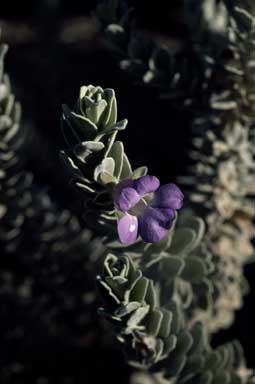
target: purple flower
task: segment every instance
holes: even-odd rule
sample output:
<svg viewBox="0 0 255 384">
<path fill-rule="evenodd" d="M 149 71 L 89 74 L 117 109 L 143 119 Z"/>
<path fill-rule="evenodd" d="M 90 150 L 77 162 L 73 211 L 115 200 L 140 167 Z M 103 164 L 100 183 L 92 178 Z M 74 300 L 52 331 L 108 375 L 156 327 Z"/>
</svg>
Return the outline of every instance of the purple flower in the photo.
<svg viewBox="0 0 255 384">
<path fill-rule="evenodd" d="M 124 213 L 118 222 L 118 233 L 121 242 L 127 244 L 135 242 L 139 234 L 145 242 L 152 243 L 158 242 L 166 236 L 173 223 L 176 216 L 176 210 L 182 208 L 183 199 L 183 195 L 179 188 L 174 184 L 168 184 L 161 186 L 157 177 L 147 175 L 135 180 L 128 179 L 123 181 L 116 186 L 114 200 L 116 208 Z"/>
</svg>

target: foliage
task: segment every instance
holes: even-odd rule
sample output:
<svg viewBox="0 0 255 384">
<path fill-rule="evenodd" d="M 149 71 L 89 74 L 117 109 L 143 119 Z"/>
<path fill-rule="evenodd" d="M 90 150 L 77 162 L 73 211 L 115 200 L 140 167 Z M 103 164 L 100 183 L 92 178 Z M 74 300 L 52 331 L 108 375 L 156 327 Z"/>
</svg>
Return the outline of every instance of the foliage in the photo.
<svg viewBox="0 0 255 384">
<path fill-rule="evenodd" d="M 126 13 L 120 15 L 117 7 L 112 8 L 111 2 L 105 2 L 104 6 L 116 10 L 114 16 L 106 20 L 102 18 L 100 5 L 96 14 L 106 39 L 118 54 L 121 68 L 145 85 L 158 88 L 162 96 L 168 98 L 172 104 L 190 111 L 192 117 L 191 126 L 193 134 L 193 147 L 190 151 L 191 164 L 187 176 L 178 178 L 188 192 L 191 210 L 203 217 L 208 227 L 208 232 L 205 239 L 206 247 L 213 256 L 215 268 L 211 278 L 215 287 L 214 292 L 213 307 L 207 313 L 198 313 L 198 319 L 204 319 L 212 332 L 232 324 L 234 310 L 241 308 L 243 294 L 247 292 L 247 284 L 243 277 L 243 266 L 250 260 L 254 253 L 251 241 L 254 236 L 254 171 L 255 167 L 254 156 L 254 73 L 252 64 L 254 60 L 254 10 L 250 1 L 241 3 L 218 1 L 197 1 L 185 0 L 182 5 L 189 34 L 180 48 L 174 50 L 166 46 L 162 46 L 150 40 L 136 31 L 132 23 L 124 23 Z M 216 17 L 222 20 L 221 28 L 215 28 Z"/>
<path fill-rule="evenodd" d="M 101 29 L 120 61 L 120 66 L 144 84 L 155 87 L 174 105 L 189 111 L 192 117 L 193 144 L 190 153 L 191 166 L 180 180 L 186 189 L 185 197 L 188 203 L 175 220 L 166 237 L 156 243 L 146 243 L 140 237 L 131 245 L 121 244 L 117 234 L 117 226 L 122 214 L 115 202 L 120 186 L 141 181 L 148 171 L 145 165 L 133 170 L 121 140 L 117 140 L 117 134 L 126 128 L 127 120 L 118 121 L 116 94 L 113 89 L 90 85 L 81 87 L 77 103 L 73 108 L 63 105 L 62 130 L 66 145 L 60 156 L 72 184 L 79 191 L 84 208 L 79 217 L 63 209 L 52 199 L 51 194 L 40 187 L 27 167 L 24 152 L 25 133 L 20 124 L 21 114 L 3 67 L 6 46 L 2 46 L 0 52 L 0 188 L 1 248 L 0 295 L 2 306 L 0 318 L 6 329 L 1 330 L 1 343 L 4 351 L 9 349 L 29 351 L 32 338 L 43 344 L 44 338 L 52 347 L 58 342 L 70 346 L 90 349 L 94 345 L 99 346 L 105 338 L 105 328 L 96 315 L 98 301 L 93 279 L 97 276 L 97 288 L 103 302 L 98 312 L 112 327 L 130 365 L 137 370 L 130 379 L 133 384 L 153 383 L 164 384 L 251 384 L 253 373 L 246 368 L 242 348 L 237 340 L 214 349 L 211 340 L 212 333 L 231 324 L 234 311 L 242 306 L 242 296 L 248 289 L 243 273 L 243 266 L 250 261 L 254 251 L 251 242 L 254 235 L 254 203 L 255 188 L 253 177 L 255 169 L 254 141 L 254 25 L 255 9 L 249 0 L 239 3 L 230 0 L 220 1 L 183 1 L 183 10 L 189 34 L 182 46 L 174 51 L 159 45 L 136 31 L 130 12 L 123 1 L 111 0 L 100 3 L 95 13 Z M 23 358 L 15 353 L 11 356 L 0 354 L 4 366 L 0 379 L 5 383 L 11 383 L 14 379 L 23 380 L 22 374 L 30 371 L 31 362 L 27 356 Z M 138 196 L 145 206 L 155 198 L 154 189 Z M 73 375 L 67 382 L 77 382 Z M 133 206 L 138 214 L 141 207 Z"/>
</svg>

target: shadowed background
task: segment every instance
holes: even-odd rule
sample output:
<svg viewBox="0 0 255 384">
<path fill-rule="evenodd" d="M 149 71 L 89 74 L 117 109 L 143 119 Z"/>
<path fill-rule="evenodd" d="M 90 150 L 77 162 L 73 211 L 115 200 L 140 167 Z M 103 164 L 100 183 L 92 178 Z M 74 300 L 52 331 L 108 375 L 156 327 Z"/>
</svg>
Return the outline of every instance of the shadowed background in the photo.
<svg viewBox="0 0 255 384">
<path fill-rule="evenodd" d="M 60 128 L 61 104 L 66 103 L 72 106 L 76 100 L 80 85 L 91 84 L 114 88 L 117 95 L 120 119 L 128 117 L 129 123 L 128 129 L 121 134 L 120 138 L 125 144 L 127 154 L 136 166 L 147 164 L 149 168 L 149 173 L 158 175 L 162 181 L 174 180 L 177 175 L 183 174 L 188 162 L 187 152 L 190 142 L 189 117 L 187 113 L 180 113 L 166 101 L 159 100 L 156 92 L 134 83 L 119 69 L 113 56 L 109 53 L 97 32 L 95 22 L 91 16 L 91 11 L 96 7 L 96 1 L 67 1 L 56 0 L 30 1 L 20 4 L 10 0 L 0 12 L 0 25 L 2 29 L 2 40 L 11 46 L 6 61 L 6 69 L 12 80 L 15 92 L 23 107 L 23 120 L 27 135 L 26 155 L 28 159 L 28 166 L 33 172 L 38 183 L 46 187 L 60 204 L 77 214 L 81 208 L 79 197 L 67 184 L 67 178 L 58 159 L 58 151 L 65 146 Z M 34 371 L 41 371 L 41 361 L 45 362 L 44 370 L 51 372 L 62 370 L 71 373 L 74 369 L 83 372 L 86 363 L 86 377 L 95 382 L 100 379 L 100 371 L 110 377 L 112 382 L 119 382 L 119 376 L 111 377 L 112 370 L 117 368 L 123 378 L 128 370 L 117 350 L 112 356 L 105 356 L 104 351 L 91 351 L 90 356 L 84 356 L 80 350 L 71 353 L 60 346 L 49 355 L 46 345 L 40 347 L 34 361 Z M 159 40 L 180 39 L 186 33 L 178 9 L 178 1 L 166 2 L 157 0 L 157 7 L 153 2 L 132 0 L 129 4 L 135 6 L 137 26 Z M 255 321 L 254 304 L 254 284 L 255 266 L 248 266 L 246 273 L 251 285 L 251 294 L 245 298 L 243 309 L 237 315 L 235 323 L 230 329 L 215 336 L 215 345 L 237 338 L 242 342 L 249 365 L 253 363 L 253 353 L 255 346 L 253 327 Z M 35 347 L 38 340 L 33 340 Z"/>
</svg>

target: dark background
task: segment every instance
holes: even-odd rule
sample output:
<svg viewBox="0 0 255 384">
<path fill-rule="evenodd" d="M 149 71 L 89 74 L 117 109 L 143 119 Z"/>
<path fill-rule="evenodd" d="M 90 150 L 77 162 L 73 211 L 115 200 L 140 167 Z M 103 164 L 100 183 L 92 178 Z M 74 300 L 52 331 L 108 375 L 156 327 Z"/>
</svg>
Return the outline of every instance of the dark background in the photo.
<svg viewBox="0 0 255 384">
<path fill-rule="evenodd" d="M 3 27 L 3 40 L 11 46 L 6 62 L 6 69 L 11 78 L 16 94 L 23 107 L 23 121 L 28 133 L 26 153 L 29 168 L 34 172 L 37 183 L 48 187 L 52 195 L 57 197 L 59 203 L 75 211 L 78 203 L 73 201 L 73 191 L 68 187 L 66 178 L 58 159 L 58 151 L 65 146 L 60 129 L 61 104 L 66 103 L 71 106 L 76 101 L 80 85 L 91 84 L 114 88 L 117 94 L 120 118 L 128 117 L 129 123 L 128 129 L 119 137 L 124 141 L 127 154 L 133 161 L 134 166 L 148 165 L 150 173 L 158 175 L 162 181 L 174 180 L 176 176 L 184 173 L 188 162 L 187 153 L 190 143 L 189 117 L 187 113 L 179 113 L 167 102 L 159 99 L 156 91 L 134 84 L 128 76 L 120 71 L 114 58 L 108 51 L 98 35 L 90 15 L 96 5 L 96 1 L 58 0 L 18 2 L 10 0 L 0 7 L 0 23 Z M 138 27 L 158 36 L 181 36 L 186 33 L 181 26 L 181 18 L 178 12 L 178 1 L 166 2 L 162 0 L 154 2 L 132 0 L 129 4 L 134 5 Z M 82 360 L 90 367 L 88 377 L 92 382 L 97 382 L 103 369 L 105 375 L 110 377 L 113 369 L 117 369 L 125 375 L 128 369 L 124 364 L 117 351 L 114 356 L 107 356 L 101 351 L 91 351 L 90 356 L 85 356 L 77 351 L 70 362 L 70 351 L 64 351 L 60 348 L 57 354 L 49 355 L 45 365 L 49 372 L 60 369 L 72 370 L 77 369 L 82 371 Z M 215 345 L 237 338 L 242 342 L 249 365 L 254 365 L 253 353 L 255 345 L 254 325 L 255 321 L 254 300 L 254 285 L 255 268 L 253 264 L 246 268 L 246 274 L 251 284 L 251 294 L 245 298 L 243 309 L 237 313 L 235 324 L 229 329 L 215 336 L 213 341 Z M 40 370 L 40 352 L 37 365 L 35 360 L 35 369 Z"/>
</svg>

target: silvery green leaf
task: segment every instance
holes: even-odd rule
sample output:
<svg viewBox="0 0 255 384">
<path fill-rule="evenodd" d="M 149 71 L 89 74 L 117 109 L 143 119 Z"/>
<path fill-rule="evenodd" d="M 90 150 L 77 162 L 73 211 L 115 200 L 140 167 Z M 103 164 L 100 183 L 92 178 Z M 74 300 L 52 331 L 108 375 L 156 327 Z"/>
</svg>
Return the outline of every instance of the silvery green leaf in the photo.
<svg viewBox="0 0 255 384">
<path fill-rule="evenodd" d="M 184 254 L 188 252 L 192 249 L 196 238 L 196 234 L 195 231 L 189 228 L 177 228 L 172 239 L 171 245 L 169 249 L 169 252 L 173 255 L 179 255 Z"/>
<path fill-rule="evenodd" d="M 11 117 L 12 120 L 14 120 L 14 115 L 13 115 L 15 103 L 15 96 L 13 95 L 9 95 L 9 98 L 8 96 L 7 102 L 5 106 L 4 114 L 7 116 Z"/>
<path fill-rule="evenodd" d="M 230 373 L 231 372 L 219 372 L 221 373 L 216 373 L 213 379 L 213 380 L 212 384 L 226 384 L 230 383 L 231 378 Z"/>
<path fill-rule="evenodd" d="M 8 46 L 5 44 L 1 44 L 0 49 L 0 81 L 1 83 L 3 79 L 4 69 L 4 58 L 8 50 Z"/>
<path fill-rule="evenodd" d="M 106 173 L 112 176 L 113 176 L 114 172 L 115 164 L 114 160 L 110 157 L 104 158 L 100 165 L 97 166 L 94 171 L 94 178 L 97 182 L 99 179 L 99 177 L 101 173 Z"/>
<path fill-rule="evenodd" d="M 19 124 L 13 124 L 9 129 L 5 136 L 5 142 L 11 144 L 12 140 L 16 139 L 19 129 Z"/>
<path fill-rule="evenodd" d="M 101 172 L 99 176 L 99 181 L 104 185 L 111 184 L 115 184 L 117 183 L 117 179 L 114 176 L 107 172 Z"/>
<path fill-rule="evenodd" d="M 131 176 L 132 170 L 131 166 L 126 154 L 124 152 L 123 157 L 123 164 L 121 173 L 120 178 L 120 180 L 122 180 Z"/>
<path fill-rule="evenodd" d="M 194 244 L 193 242 L 193 247 L 196 248 L 201 241 L 204 235 L 205 231 L 205 223 L 201 218 L 197 217 L 190 217 L 192 218 L 188 218 L 185 222 L 185 225 L 191 229 L 195 230 L 196 234 L 196 238 Z"/>
<path fill-rule="evenodd" d="M 182 312 L 178 303 L 174 301 L 172 301 L 167 304 L 166 309 L 173 313 L 173 317 L 171 331 L 174 335 L 175 334 L 179 333 L 182 327 L 183 323 L 183 317 Z"/>
<path fill-rule="evenodd" d="M 167 378 L 169 375 L 170 377 L 174 376 L 178 377 L 185 365 L 187 360 L 187 358 L 185 355 L 183 356 L 176 355 L 178 356 L 174 357 L 171 356 L 169 363 L 166 368 L 166 374 Z"/>
<path fill-rule="evenodd" d="M 160 329 L 158 333 L 158 337 L 163 338 L 161 339 L 166 339 L 169 335 L 171 331 L 171 326 L 173 315 L 171 312 L 165 309 L 161 309 L 161 311 L 163 315 L 163 320 L 162 318 Z"/>
<path fill-rule="evenodd" d="M 185 259 L 185 266 L 181 273 L 181 277 L 185 280 L 193 283 L 197 283 L 202 281 L 206 274 L 207 273 L 205 263 L 199 258 L 194 256 L 190 256 Z"/>
<path fill-rule="evenodd" d="M 220 362 L 220 356 L 217 352 L 213 351 L 207 356 L 205 363 L 205 367 L 204 365 L 205 370 L 209 370 L 209 369 L 213 370 L 217 368 L 219 366 Z"/>
<path fill-rule="evenodd" d="M 116 294 L 115 295 L 111 288 L 111 287 L 108 286 L 108 284 L 106 284 L 100 276 L 97 276 L 97 284 L 101 294 L 103 298 L 107 299 L 108 300 L 110 299 L 114 301 L 115 303 L 120 304 L 120 301 Z"/>
<path fill-rule="evenodd" d="M 137 282 L 130 293 L 130 295 L 129 300 L 133 301 L 137 301 L 141 303 L 143 303 L 146 295 L 149 283 L 149 281 L 147 278 L 143 277 L 137 281 Z"/>
<path fill-rule="evenodd" d="M 96 192 L 95 189 L 85 183 L 81 182 L 83 181 L 78 181 L 74 179 L 73 181 L 72 179 L 72 183 L 77 189 L 89 194 L 93 195 Z"/>
<path fill-rule="evenodd" d="M 108 104 L 108 109 L 107 107 L 104 117 L 103 115 L 103 119 L 102 123 L 104 128 L 107 128 L 113 126 L 115 123 L 116 125 L 117 117 L 117 104 L 114 90 L 112 89 L 105 89 L 104 92 L 105 98 Z"/>
<path fill-rule="evenodd" d="M 167 257 L 167 256 L 161 259 L 160 268 L 162 276 L 163 277 L 169 282 L 178 276 L 180 276 L 185 268 L 185 261 L 180 257 L 175 256 L 171 256 Z"/>
<path fill-rule="evenodd" d="M 115 141 L 117 135 L 117 131 L 115 131 L 108 137 L 107 138 L 105 144 L 105 152 L 104 157 L 108 157 L 110 151 Z"/>
<path fill-rule="evenodd" d="M 190 350 L 190 354 L 198 355 L 202 353 L 202 351 L 206 349 L 208 345 L 208 342 L 205 329 L 202 323 L 198 323 L 192 328 L 191 333 L 193 339 L 193 343 Z"/>
<path fill-rule="evenodd" d="M 144 258 L 145 258 L 147 263 L 145 263 L 148 269 L 152 264 L 153 264 L 156 259 L 160 260 L 162 259 L 154 256 L 156 255 L 160 256 L 161 252 L 164 251 L 169 248 L 172 238 L 172 231 L 169 231 L 168 235 L 165 237 L 160 241 L 156 243 L 148 244 L 147 243 L 145 247 Z M 150 261 L 147 261 L 147 257 L 149 260 Z M 152 259 L 149 258 L 152 256 Z"/>
<path fill-rule="evenodd" d="M 204 362 L 205 360 L 205 356 L 201 355 L 196 356 L 196 355 L 188 360 L 187 363 L 184 369 L 183 370 L 182 375 L 187 377 L 187 373 L 192 372 L 201 372 L 203 369 Z"/>
<path fill-rule="evenodd" d="M 164 343 L 162 339 L 158 338 L 156 340 L 155 352 L 155 356 L 154 358 L 155 364 L 158 360 L 159 361 L 163 358 L 165 357 L 163 356 L 162 355 L 164 348 Z"/>
<path fill-rule="evenodd" d="M 233 100 L 228 100 L 224 101 L 211 101 L 211 108 L 218 110 L 222 110 L 223 111 L 236 109 L 238 106 L 237 102 Z"/>
<path fill-rule="evenodd" d="M 69 127 L 79 139 L 78 142 L 81 141 L 86 141 L 96 136 L 98 130 L 95 124 L 87 118 L 72 111 L 70 109 L 67 105 L 63 105 L 63 115 L 64 121 L 66 121 Z M 67 133 L 65 129 L 64 134 Z"/>
<path fill-rule="evenodd" d="M 120 131 L 125 129 L 127 125 L 128 121 L 129 120 L 125 119 L 118 122 L 117 122 L 111 126 L 108 127 L 102 131 L 103 136 L 104 135 L 108 135 L 115 131 Z"/>
<path fill-rule="evenodd" d="M 177 336 L 173 334 L 166 338 L 164 348 L 164 354 L 166 357 L 176 348 L 177 342 Z"/>
<path fill-rule="evenodd" d="M 149 284 L 148 285 L 146 294 L 145 301 L 150 305 L 151 309 L 154 309 L 157 303 L 157 300 L 155 291 L 152 280 L 149 280 Z"/>
<path fill-rule="evenodd" d="M 120 307 L 116 310 L 115 311 L 115 315 L 121 317 L 123 317 L 130 314 L 139 308 L 141 304 L 138 302 L 131 302 L 126 305 Z"/>
<path fill-rule="evenodd" d="M 106 278 L 105 276 L 105 283 L 112 293 L 112 295 L 115 295 L 121 302 L 123 299 L 126 288 L 126 285 L 127 283 L 124 278 L 119 277 L 118 279 L 114 279 L 111 277 L 107 276 Z"/>
<path fill-rule="evenodd" d="M 126 291 L 124 295 L 124 300 L 123 300 L 126 304 L 129 300 L 130 294 L 137 283 L 143 276 L 141 270 L 133 270 L 133 268 L 131 268 L 129 272 L 129 289 L 127 290 Z M 136 299 L 135 300 L 136 302 Z"/>
<path fill-rule="evenodd" d="M 85 96 L 86 112 L 86 117 L 96 125 L 98 125 L 103 114 L 103 113 L 107 107 L 107 102 L 103 99 L 102 99 L 97 102 L 96 102 L 88 97 Z"/>
<path fill-rule="evenodd" d="M 202 373 L 202 375 L 198 378 L 197 383 L 198 384 L 211 384 L 213 383 L 213 379 L 214 377 L 212 372 L 204 372 L 206 373 Z"/>
<path fill-rule="evenodd" d="M 140 167 L 136 169 L 132 172 L 131 178 L 133 179 L 137 179 L 147 174 L 148 170 L 149 169 L 145 166 L 141 166 L 143 167 Z"/>
<path fill-rule="evenodd" d="M 158 335 L 163 317 L 163 313 L 159 310 L 157 309 L 153 309 L 155 310 L 150 311 L 146 319 L 147 328 L 146 328 L 149 335 L 156 337 Z"/>
<path fill-rule="evenodd" d="M 75 156 L 79 158 L 81 161 L 85 162 L 86 158 L 92 154 L 100 151 L 104 149 L 104 144 L 101 142 L 90 141 L 86 141 L 78 144 L 74 147 L 74 152 Z"/>
<path fill-rule="evenodd" d="M 113 145 L 109 153 L 109 156 L 113 158 L 115 162 L 115 164 L 114 175 L 117 180 L 119 180 L 121 174 L 123 163 L 123 158 L 124 148 L 122 142 L 118 141 L 116 141 Z"/>
<path fill-rule="evenodd" d="M 129 319 L 127 323 L 127 331 L 129 332 L 136 329 L 137 328 L 144 328 L 144 327 L 140 325 L 140 324 L 145 317 L 148 313 L 150 309 L 149 305 L 144 305 L 136 310 L 134 313 Z"/>
<path fill-rule="evenodd" d="M 183 330 L 178 336 L 178 341 L 176 349 L 176 352 L 183 355 L 188 353 L 190 350 L 193 344 L 193 339 L 191 333 L 187 330 Z"/>
<path fill-rule="evenodd" d="M 235 6 L 234 8 L 234 12 L 239 18 L 239 24 L 241 21 L 246 30 L 248 30 L 248 31 L 255 28 L 255 26 L 254 15 L 252 14 L 243 7 Z"/>
</svg>

